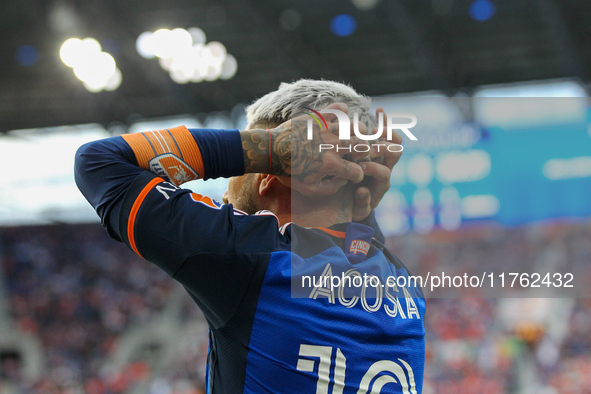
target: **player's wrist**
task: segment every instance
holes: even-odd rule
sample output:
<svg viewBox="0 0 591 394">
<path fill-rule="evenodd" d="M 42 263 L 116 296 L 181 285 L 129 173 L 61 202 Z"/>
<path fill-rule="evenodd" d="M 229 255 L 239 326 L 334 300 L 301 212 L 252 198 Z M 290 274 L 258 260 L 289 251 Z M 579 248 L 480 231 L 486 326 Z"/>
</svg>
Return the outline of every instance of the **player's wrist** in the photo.
<svg viewBox="0 0 591 394">
<path fill-rule="evenodd" d="M 280 127 L 270 129 L 255 129 L 240 131 L 244 161 L 245 173 L 263 173 L 281 176 L 290 176 L 291 153 L 290 138 L 290 130 Z"/>
</svg>

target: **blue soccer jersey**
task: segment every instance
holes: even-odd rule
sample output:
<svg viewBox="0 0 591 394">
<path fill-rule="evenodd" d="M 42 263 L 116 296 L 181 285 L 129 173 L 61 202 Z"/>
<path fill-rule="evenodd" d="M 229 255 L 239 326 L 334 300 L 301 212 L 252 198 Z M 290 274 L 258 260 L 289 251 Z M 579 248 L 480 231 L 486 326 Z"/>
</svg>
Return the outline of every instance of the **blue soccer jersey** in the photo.
<svg viewBox="0 0 591 394">
<path fill-rule="evenodd" d="M 210 347 L 208 356 L 207 389 L 211 394 L 234 393 L 360 394 L 395 393 L 416 394 L 422 391 L 425 347 L 424 340 L 425 303 L 419 288 L 409 285 L 407 268 L 378 241 L 382 233 L 374 233 L 373 213 L 369 224 L 343 223 L 327 228 L 305 228 L 292 224 L 280 225 L 273 213 L 265 211 L 250 215 L 175 185 L 193 179 L 237 176 L 244 173 L 242 146 L 238 130 L 191 130 L 182 127 L 107 139 L 83 145 L 77 152 L 75 174 L 79 188 L 96 210 L 109 234 L 164 270 L 183 285 L 204 314 L 210 328 Z M 342 282 L 335 286 L 334 279 Z"/>
</svg>

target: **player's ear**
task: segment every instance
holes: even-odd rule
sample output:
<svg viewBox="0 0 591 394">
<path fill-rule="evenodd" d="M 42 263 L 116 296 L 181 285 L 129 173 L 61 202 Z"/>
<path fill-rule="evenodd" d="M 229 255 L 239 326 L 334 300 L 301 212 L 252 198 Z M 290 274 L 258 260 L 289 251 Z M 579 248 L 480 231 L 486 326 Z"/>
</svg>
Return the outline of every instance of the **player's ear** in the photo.
<svg viewBox="0 0 591 394">
<path fill-rule="evenodd" d="M 228 204 L 229 203 L 228 196 L 228 190 L 227 190 L 223 193 L 222 200 L 224 204 Z"/>
<path fill-rule="evenodd" d="M 276 176 L 272 175 L 264 174 L 257 174 L 262 177 L 262 178 L 259 184 L 259 193 L 261 196 L 265 196 L 273 187 L 279 183 L 280 183 Z"/>
</svg>

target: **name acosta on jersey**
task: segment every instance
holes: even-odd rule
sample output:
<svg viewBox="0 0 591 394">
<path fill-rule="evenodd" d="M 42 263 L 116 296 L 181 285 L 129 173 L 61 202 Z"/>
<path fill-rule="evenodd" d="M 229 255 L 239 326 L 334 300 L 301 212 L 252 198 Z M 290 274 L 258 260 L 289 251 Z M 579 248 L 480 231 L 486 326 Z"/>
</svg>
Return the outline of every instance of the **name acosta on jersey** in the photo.
<svg viewBox="0 0 591 394">
<path fill-rule="evenodd" d="M 386 285 L 376 276 L 366 274 L 362 276 L 360 272 L 355 269 L 350 269 L 340 275 L 333 276 L 331 264 L 328 263 L 319 277 L 302 275 L 302 288 L 313 287 L 308 297 L 312 299 L 327 298 L 330 304 L 335 304 L 337 299 L 341 305 L 352 309 L 359 301 L 364 310 L 370 313 L 374 313 L 383 308 L 387 315 L 391 317 L 399 316 L 403 319 L 421 319 L 418 307 L 408 289 L 403 286 L 397 286 L 395 281 L 388 280 Z M 368 294 L 368 287 L 374 288 L 373 294 Z M 357 288 L 357 294 L 350 293 L 353 288 Z M 336 278 L 339 284 L 334 283 Z M 402 299 L 406 307 L 404 309 Z"/>
</svg>

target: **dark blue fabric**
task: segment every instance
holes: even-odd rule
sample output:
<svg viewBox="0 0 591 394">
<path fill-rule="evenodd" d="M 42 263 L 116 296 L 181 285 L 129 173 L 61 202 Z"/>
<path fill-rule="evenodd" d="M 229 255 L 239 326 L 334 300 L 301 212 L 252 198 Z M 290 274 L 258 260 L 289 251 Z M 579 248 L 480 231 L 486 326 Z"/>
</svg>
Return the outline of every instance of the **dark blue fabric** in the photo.
<svg viewBox="0 0 591 394">
<path fill-rule="evenodd" d="M 358 223 L 347 223 L 345 242 L 345 254 L 351 263 L 354 264 L 364 261 L 368 256 L 369 247 L 372 242 L 374 231 L 372 228 Z M 359 244 L 364 242 L 367 247 L 368 251 L 362 251 L 357 248 L 355 248 L 353 243 Z"/>
<path fill-rule="evenodd" d="M 189 129 L 200 148 L 205 170 L 204 179 L 209 179 L 223 177 L 239 176 L 244 174 L 244 161 L 241 138 L 238 130 L 220 130 L 198 129 Z"/>
<path fill-rule="evenodd" d="M 404 393 L 416 394 L 421 392 L 424 357 L 424 302 L 417 288 L 384 289 L 384 298 L 364 292 L 353 305 L 348 306 L 342 303 L 355 297 L 350 293 L 293 298 L 291 291 L 293 275 L 304 273 L 319 276 L 329 265 L 334 276 L 355 269 L 378 277 L 384 284 L 386 276 L 409 276 L 404 266 L 385 249 L 372 246 L 370 253 L 350 256 L 351 240 L 370 242 L 374 230 L 360 224 L 342 224 L 331 227 L 334 231 L 347 233 L 335 239 L 318 229 L 305 229 L 292 224 L 282 233 L 274 215 L 243 215 L 234 211 L 233 206 L 216 203 L 164 181 L 153 182 L 155 175 L 137 167 L 132 150 L 120 136 L 84 145 L 76 154 L 75 174 L 77 185 L 95 209 L 112 237 L 135 247 L 142 256 L 160 267 L 185 287 L 205 315 L 211 330 L 211 347 L 209 355 L 208 393 L 215 394 L 254 393 L 317 393 L 320 361 L 329 367 L 324 381 L 333 393 L 338 392 L 338 379 L 344 378 L 343 394 L 361 392 Z M 239 132 L 233 131 L 191 130 L 203 155 L 206 177 L 242 175 L 244 168 Z M 309 349 L 319 350 L 327 355 L 322 361 L 310 353 Z M 303 234 L 295 247 L 292 240 L 293 231 Z M 131 212 L 142 201 L 134 221 Z M 375 223 L 375 216 L 370 216 L 367 221 Z"/>
<path fill-rule="evenodd" d="M 367 226 L 372 228 L 374 231 L 374 238 L 380 242 L 380 243 L 384 243 L 385 241 L 385 237 L 381 230 L 378 223 L 377 222 L 375 212 L 373 209 L 370 214 L 367 218 L 362 221 L 361 221 L 357 223 L 363 224 Z"/>
<path fill-rule="evenodd" d="M 253 394 L 339 392 L 347 394 L 378 392 L 382 394 L 422 393 L 425 350 L 424 329 L 425 302 L 417 286 L 395 287 L 386 285 L 388 277 L 397 278 L 402 277 L 407 284 L 409 273 L 396 259 L 389 261 L 379 249 L 363 262 L 351 262 L 347 257 L 347 250 L 334 245 L 315 255 L 304 259 L 297 251 L 272 253 L 260 293 L 250 339 L 244 393 Z M 316 296 L 309 290 L 305 296 L 296 297 L 290 289 L 290 282 L 306 275 L 318 277 L 327 272 L 336 277 L 352 270 L 377 277 L 384 286 L 377 289 L 357 290 L 356 296 L 349 293 L 340 294 L 337 288 L 330 294 Z M 357 225 L 347 227 L 345 239 L 367 239 L 367 228 Z M 292 238 L 296 238 L 294 232 L 308 232 L 312 230 L 292 226 Z M 323 364 L 326 368 L 325 381 L 319 380 Z M 376 387 L 389 379 L 382 389 Z M 338 381 L 345 383 L 339 390 Z M 382 295 L 376 298 L 376 291 L 380 291 Z M 338 225 L 330 228 L 340 230 Z M 306 362 L 311 368 L 305 368 Z M 306 248 L 300 243 L 299 248 Z"/>
<path fill-rule="evenodd" d="M 133 151 L 121 136 L 106 139 L 92 142 L 82 145 L 76 153 L 74 170 L 75 182 L 82 193 L 94 208 L 101 219 L 101 223 L 107 230 L 109 235 L 119 241 L 123 241 L 119 231 L 119 215 L 123 198 L 132 183 L 144 170 L 138 167 Z"/>
<path fill-rule="evenodd" d="M 143 170 L 139 168 L 132 149 L 122 137 L 118 136 L 85 144 L 78 149 L 75 159 L 75 181 L 82 193 L 94 208 L 101 219 L 101 223 L 107 230 L 110 236 L 120 241 L 123 237 L 118 233 L 120 207 L 124 194 L 134 180 Z M 244 175 L 244 161 L 240 135 L 238 130 L 189 129 L 200 148 L 205 168 L 205 179 L 230 176 Z"/>
</svg>

